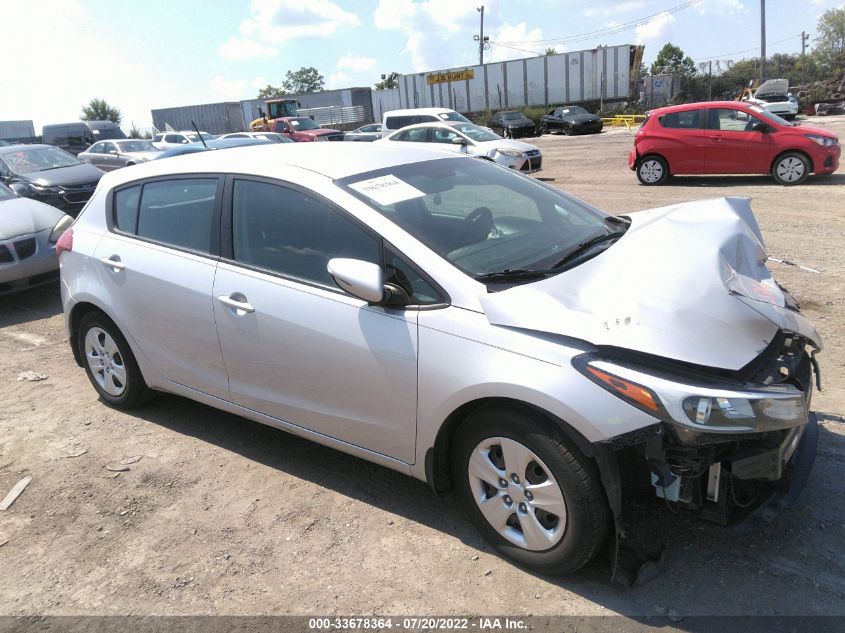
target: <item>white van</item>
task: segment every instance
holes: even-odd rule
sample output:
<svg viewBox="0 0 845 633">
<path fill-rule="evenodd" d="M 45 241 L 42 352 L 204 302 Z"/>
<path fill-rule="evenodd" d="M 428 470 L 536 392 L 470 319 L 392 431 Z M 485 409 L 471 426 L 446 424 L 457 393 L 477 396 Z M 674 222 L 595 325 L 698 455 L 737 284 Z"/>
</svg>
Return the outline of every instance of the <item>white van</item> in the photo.
<svg viewBox="0 0 845 633">
<path fill-rule="evenodd" d="M 461 114 L 453 110 L 446 108 L 428 107 L 430 108 L 419 108 L 388 111 L 383 114 L 382 128 L 381 135 L 385 137 L 397 130 L 406 126 L 421 123 L 445 121 L 452 121 L 472 123 L 471 121 Z"/>
</svg>

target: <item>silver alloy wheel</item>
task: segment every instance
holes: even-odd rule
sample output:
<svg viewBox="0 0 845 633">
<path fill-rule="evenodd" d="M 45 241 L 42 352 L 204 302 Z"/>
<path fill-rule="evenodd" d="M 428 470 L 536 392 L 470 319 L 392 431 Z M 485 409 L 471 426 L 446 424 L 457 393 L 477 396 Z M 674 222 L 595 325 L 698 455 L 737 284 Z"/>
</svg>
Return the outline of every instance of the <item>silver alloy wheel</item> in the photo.
<svg viewBox="0 0 845 633">
<path fill-rule="evenodd" d="M 539 457 L 524 445 L 510 438 L 495 437 L 485 439 L 474 448 L 468 464 L 468 475 L 473 496 L 481 512 L 488 522 L 503 538 L 516 545 L 530 551 L 540 551 L 549 549 L 559 542 L 566 529 L 566 505 L 562 491 L 550 470 Z"/>
<path fill-rule="evenodd" d="M 778 162 L 776 168 L 776 172 L 779 178 L 785 182 L 795 182 L 801 179 L 805 173 L 805 165 L 803 161 L 796 157 L 790 156 Z"/>
<path fill-rule="evenodd" d="M 126 389 L 127 379 L 127 370 L 121 353 L 112 337 L 104 329 L 97 327 L 92 327 L 87 333 L 85 339 L 85 355 L 92 374 L 100 387 L 108 394 L 115 397 L 120 397 Z"/>
<path fill-rule="evenodd" d="M 639 173 L 643 180 L 650 183 L 658 182 L 663 176 L 663 167 L 659 160 L 654 159 L 650 159 L 642 162 L 639 167 Z"/>
</svg>

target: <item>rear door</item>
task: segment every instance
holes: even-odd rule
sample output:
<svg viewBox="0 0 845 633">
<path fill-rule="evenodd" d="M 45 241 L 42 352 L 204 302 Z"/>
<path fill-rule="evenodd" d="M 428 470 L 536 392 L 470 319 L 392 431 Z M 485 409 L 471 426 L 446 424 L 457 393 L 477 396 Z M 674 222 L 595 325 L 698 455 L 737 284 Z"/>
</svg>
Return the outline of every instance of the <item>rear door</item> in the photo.
<svg viewBox="0 0 845 633">
<path fill-rule="evenodd" d="M 155 369 L 164 379 L 224 399 L 229 399 L 228 382 L 218 339 L 211 299 L 219 248 L 219 219 L 223 177 L 187 175 L 155 179 L 122 187 L 114 192 L 108 206 L 109 231 L 96 247 L 95 256 L 102 285 L 122 331 L 133 339 Z"/>
<path fill-rule="evenodd" d="M 334 257 L 345 257 L 380 263 L 382 240 L 336 207 L 307 191 L 274 181 L 234 177 L 231 186 L 231 227 L 223 228 L 230 250 L 220 262 L 214 284 L 214 310 L 234 402 L 292 424 L 410 463 L 414 461 L 417 379 L 417 312 L 372 306 L 339 290 L 327 274 L 327 262 Z"/>
<path fill-rule="evenodd" d="M 707 148 L 706 173 L 743 174 L 768 174 L 773 157 L 771 134 L 753 130 L 754 125 L 764 121 L 741 109 L 729 107 L 707 109 Z"/>
<path fill-rule="evenodd" d="M 696 174 L 705 173 L 706 167 L 706 155 L 708 147 L 704 122 L 704 108 L 693 109 L 669 112 L 658 117 L 656 123 L 657 128 L 655 132 L 661 135 L 660 152 L 667 160 L 672 174 Z"/>
</svg>

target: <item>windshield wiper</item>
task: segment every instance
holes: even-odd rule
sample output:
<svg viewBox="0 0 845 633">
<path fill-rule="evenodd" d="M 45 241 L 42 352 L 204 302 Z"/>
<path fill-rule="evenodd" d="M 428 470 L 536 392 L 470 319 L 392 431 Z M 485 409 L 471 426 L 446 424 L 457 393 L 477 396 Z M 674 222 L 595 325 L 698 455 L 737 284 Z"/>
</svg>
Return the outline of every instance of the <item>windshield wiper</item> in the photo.
<svg viewBox="0 0 845 633">
<path fill-rule="evenodd" d="M 619 230 L 599 235 L 580 243 L 568 251 L 552 268 L 558 270 L 579 256 L 588 251 L 595 246 L 600 244 L 618 239 L 625 233 L 625 230 Z"/>
<path fill-rule="evenodd" d="M 535 278 L 541 278 L 561 272 L 559 269 L 538 269 L 534 270 L 520 269 L 507 269 L 500 271 L 491 272 L 475 276 L 475 279 L 482 282 L 499 282 L 516 281 Z"/>
</svg>

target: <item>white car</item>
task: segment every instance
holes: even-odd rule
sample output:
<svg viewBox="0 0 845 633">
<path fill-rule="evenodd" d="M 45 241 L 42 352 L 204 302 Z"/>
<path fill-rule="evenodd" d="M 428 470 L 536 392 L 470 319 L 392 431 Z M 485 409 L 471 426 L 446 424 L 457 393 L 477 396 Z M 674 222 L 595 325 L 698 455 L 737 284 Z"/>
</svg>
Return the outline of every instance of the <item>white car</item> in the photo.
<svg viewBox="0 0 845 633">
<path fill-rule="evenodd" d="M 471 121 L 463 115 L 452 109 L 439 107 L 429 107 L 427 108 L 418 108 L 389 111 L 383 113 L 381 134 L 384 138 L 396 130 L 415 124 L 435 122 L 458 122 L 471 123 Z"/>
<path fill-rule="evenodd" d="M 200 141 L 200 137 L 195 131 L 189 130 L 190 131 L 168 132 L 160 133 L 153 136 L 152 141 L 153 146 L 160 150 L 166 150 L 183 145 Z M 217 138 L 217 137 L 201 130 L 202 139 L 207 141 Z"/>
<path fill-rule="evenodd" d="M 533 173 L 541 171 L 542 155 L 537 147 L 517 140 L 505 139 L 483 127 L 459 121 L 450 123 L 426 123 L 408 126 L 389 135 L 375 143 L 397 146 L 419 147 L 421 143 L 431 143 L 442 149 L 483 157 L 509 168 L 525 173 Z"/>
<path fill-rule="evenodd" d="M 754 97 L 745 99 L 746 102 L 758 105 L 786 120 L 792 120 L 797 116 L 799 107 L 797 101 L 788 91 L 788 79 L 772 79 L 764 82 L 760 86 L 754 93 Z"/>
</svg>

